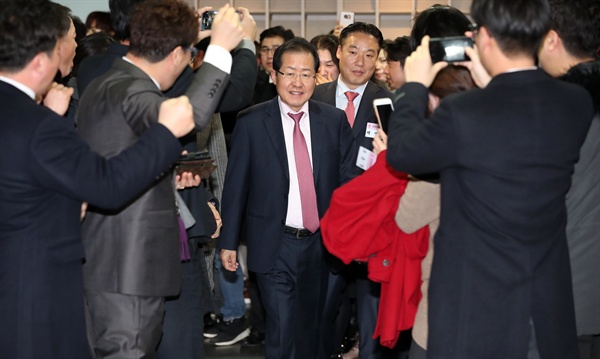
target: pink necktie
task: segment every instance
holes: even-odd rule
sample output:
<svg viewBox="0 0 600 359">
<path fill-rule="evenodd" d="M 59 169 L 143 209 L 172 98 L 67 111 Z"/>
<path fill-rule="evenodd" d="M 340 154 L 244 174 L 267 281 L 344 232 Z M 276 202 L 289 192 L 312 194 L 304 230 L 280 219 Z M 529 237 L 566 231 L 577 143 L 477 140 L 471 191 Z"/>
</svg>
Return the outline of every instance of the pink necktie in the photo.
<svg viewBox="0 0 600 359">
<path fill-rule="evenodd" d="M 355 98 L 359 95 L 357 92 L 347 91 L 344 93 L 348 100 L 348 103 L 345 109 L 345 112 L 347 116 L 350 125 L 352 128 L 354 123 L 355 117 L 355 107 L 353 102 Z"/>
<path fill-rule="evenodd" d="M 299 185 L 302 210 L 303 224 L 306 229 L 314 233 L 319 227 L 319 220 L 314 182 L 313 174 L 308 151 L 305 139 L 300 129 L 299 121 L 304 113 L 293 114 L 291 112 L 287 114 L 295 121 L 293 136 L 293 143 L 295 160 Z"/>
</svg>

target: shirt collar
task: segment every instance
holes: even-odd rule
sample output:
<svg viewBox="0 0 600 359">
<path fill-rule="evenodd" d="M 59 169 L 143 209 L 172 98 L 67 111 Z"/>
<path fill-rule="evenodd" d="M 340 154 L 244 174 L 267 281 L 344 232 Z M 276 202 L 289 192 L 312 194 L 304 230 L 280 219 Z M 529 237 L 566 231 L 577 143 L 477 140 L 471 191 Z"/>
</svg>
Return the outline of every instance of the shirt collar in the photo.
<svg viewBox="0 0 600 359">
<path fill-rule="evenodd" d="M 304 114 L 302 118 L 306 118 L 307 115 L 308 117 L 308 111 L 309 107 L 308 105 L 308 101 L 304 104 L 300 110 L 301 111 L 296 111 L 292 110 L 289 106 L 282 102 L 280 96 L 278 96 L 278 101 L 280 110 L 282 117 L 287 118 L 291 120 L 290 116 L 287 114 L 290 112 L 295 114 L 300 112 L 304 112 Z"/>
<path fill-rule="evenodd" d="M 34 90 L 19 82 L 13 79 L 2 76 L 0 76 L 0 81 L 7 83 L 15 87 L 26 94 L 27 95 L 33 100 L 35 101 L 35 92 Z"/>
<path fill-rule="evenodd" d="M 364 84 L 353 90 L 349 89 L 349 87 L 340 79 L 342 78 L 338 78 L 337 85 L 337 96 L 346 96 L 343 94 L 348 91 L 357 92 L 359 97 L 362 96 L 365 90 L 368 83 L 368 81 Z"/>
<path fill-rule="evenodd" d="M 144 72 L 153 82 L 160 91 L 162 91 L 158 82 L 151 76 L 145 72 Z M 122 59 L 127 62 L 138 68 L 139 68 L 138 66 L 129 59 L 127 57 L 123 56 Z"/>
</svg>

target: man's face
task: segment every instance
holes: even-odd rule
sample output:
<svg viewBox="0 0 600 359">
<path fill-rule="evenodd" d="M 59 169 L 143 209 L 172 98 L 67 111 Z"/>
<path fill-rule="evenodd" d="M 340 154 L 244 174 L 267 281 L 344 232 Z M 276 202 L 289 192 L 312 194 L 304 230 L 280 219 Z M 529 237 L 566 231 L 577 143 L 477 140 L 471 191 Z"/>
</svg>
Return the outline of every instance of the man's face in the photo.
<svg viewBox="0 0 600 359">
<path fill-rule="evenodd" d="M 325 77 L 330 77 L 333 81 L 337 80 L 339 74 L 339 70 L 332 58 L 330 51 L 325 49 L 319 49 L 318 51 L 320 63 L 319 70 L 318 72 Z"/>
<path fill-rule="evenodd" d="M 70 27 L 66 35 L 59 40 L 59 48 L 60 64 L 59 69 L 63 78 L 70 74 L 74 65 L 73 62 L 75 55 L 75 51 L 77 47 L 77 44 L 75 40 L 76 33 L 74 25 L 72 21 L 70 21 Z"/>
<path fill-rule="evenodd" d="M 260 57 L 261 63 L 265 71 L 270 74 L 273 70 L 273 59 L 274 53 L 277 47 L 281 46 L 284 42 L 284 38 L 277 36 L 273 37 L 269 37 L 262 40 L 261 46 L 259 49 L 260 53 Z"/>
<path fill-rule="evenodd" d="M 301 52 L 292 52 L 288 51 L 282 55 L 282 64 L 280 72 L 274 71 L 271 75 L 273 82 L 275 83 L 277 92 L 283 102 L 295 111 L 299 111 L 304 104 L 311 98 L 316 84 L 314 76 L 315 74 L 315 60 L 311 53 Z M 309 76 L 303 79 L 300 75 L 302 74 Z M 289 74 L 293 74 L 293 78 L 287 78 Z"/>
<path fill-rule="evenodd" d="M 340 61 L 339 65 L 340 69 L 340 76 L 342 80 L 350 89 L 354 89 L 366 83 L 372 76 L 374 72 L 379 48 L 377 39 L 370 35 L 360 32 L 355 32 L 350 34 L 338 48 L 336 55 Z"/>
<path fill-rule="evenodd" d="M 406 82 L 405 78 L 405 74 L 402 66 L 401 65 L 400 61 L 394 61 L 388 60 L 386 65 L 384 69 L 384 72 L 386 76 L 386 81 L 390 89 L 394 90 L 399 88 Z"/>
</svg>

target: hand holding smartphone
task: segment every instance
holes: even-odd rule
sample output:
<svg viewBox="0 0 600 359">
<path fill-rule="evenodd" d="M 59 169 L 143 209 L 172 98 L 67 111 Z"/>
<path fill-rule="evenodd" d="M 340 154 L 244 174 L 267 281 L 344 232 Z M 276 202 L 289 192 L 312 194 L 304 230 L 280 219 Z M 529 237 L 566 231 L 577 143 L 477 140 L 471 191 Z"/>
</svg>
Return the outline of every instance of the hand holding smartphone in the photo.
<svg viewBox="0 0 600 359">
<path fill-rule="evenodd" d="M 379 127 L 381 129 L 386 133 L 388 132 L 388 126 L 390 117 L 394 110 L 392 100 L 389 98 L 379 98 L 373 100 L 373 105 L 375 114 L 378 121 Z"/>
<path fill-rule="evenodd" d="M 191 172 L 194 176 L 198 175 L 202 178 L 208 178 L 216 168 L 209 152 L 193 152 L 185 155 L 180 156 L 176 163 L 176 174 L 179 175 L 184 172 Z"/>
<path fill-rule="evenodd" d="M 340 15 L 339 20 L 339 24 L 345 27 L 353 23 L 354 23 L 354 13 L 352 12 L 341 12 Z"/>
</svg>

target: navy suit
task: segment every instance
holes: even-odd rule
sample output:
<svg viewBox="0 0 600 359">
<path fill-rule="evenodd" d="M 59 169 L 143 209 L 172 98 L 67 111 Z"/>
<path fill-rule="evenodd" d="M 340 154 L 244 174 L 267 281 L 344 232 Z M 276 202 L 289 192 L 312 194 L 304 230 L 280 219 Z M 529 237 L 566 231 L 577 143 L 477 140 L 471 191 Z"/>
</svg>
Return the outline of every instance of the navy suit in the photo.
<svg viewBox="0 0 600 359">
<path fill-rule="evenodd" d="M 121 154 L 106 160 L 90 150 L 89 146 L 78 136 L 72 124 L 45 107 L 36 104 L 30 97 L 11 85 L 0 81 L 0 142 L 2 146 L 0 153 L 0 303 L 0 358 L 84 358 L 88 356 L 85 333 L 83 301 L 82 264 L 84 254 L 82 245 L 79 215 L 82 201 L 105 208 L 117 208 L 136 196 L 177 159 L 182 149 L 178 141 L 163 125 L 154 125 L 143 134 L 135 145 Z"/>
<path fill-rule="evenodd" d="M 359 348 L 363 356 L 375 359 L 381 356 L 381 347 L 377 340 L 372 339 L 376 324 L 379 303 L 380 285 L 371 281 L 367 277 L 367 271 L 364 264 L 353 263 L 349 266 L 344 266 L 342 262 L 330 255 L 328 259 L 332 272 L 329 278 L 328 291 L 323 314 L 320 356 L 327 359 L 333 351 L 337 350 L 346 331 L 347 322 L 344 318 L 342 307 L 343 299 L 347 292 L 348 281 L 356 281 L 357 303 L 357 319 L 361 335 Z M 378 124 L 373 107 L 373 100 L 377 98 L 394 98 L 392 93 L 369 80 L 361 99 L 352 129 L 352 134 L 356 142 L 356 150 L 353 155 L 355 164 L 358 153 L 359 145 L 369 150 L 373 150 L 373 138 L 366 136 L 367 124 Z M 338 81 L 333 81 L 316 87 L 312 99 L 335 106 Z M 336 319 L 339 314 L 343 316 Z"/>
<path fill-rule="evenodd" d="M 395 104 L 395 111 L 390 121 L 387 160 L 395 169 L 410 173 L 441 172 L 441 224 L 435 236 L 435 249 L 429 291 L 429 326 L 428 359 L 483 358 L 525 358 L 527 354 L 531 320 L 533 320 L 540 358 L 578 358 L 569 258 L 565 232 L 566 217 L 565 196 L 570 186 L 573 169 L 593 115 L 593 106 L 589 95 L 583 88 L 553 80 L 541 70 L 529 70 L 496 75 L 485 89 L 469 91 L 444 99 L 430 120 L 423 120 L 428 101 L 428 90 L 419 83 L 407 83 L 400 90 L 405 94 Z"/>
<path fill-rule="evenodd" d="M 241 112 L 233 134 L 231 151 L 225 181 L 222 202 L 223 227 L 221 235 L 221 248 L 236 251 L 244 221 L 248 250 L 248 269 L 256 272 L 267 315 L 266 342 L 266 358 L 312 358 L 316 344 L 317 325 L 319 318 L 318 309 L 322 294 L 320 279 L 323 273 L 320 232 L 304 240 L 298 238 L 296 247 L 291 250 L 286 246 L 287 241 L 283 238 L 288 204 L 289 174 L 282 120 L 277 98 L 254 106 Z M 344 112 L 328 105 L 309 100 L 309 113 L 311 133 L 313 169 L 319 217 L 323 216 L 328 208 L 333 191 L 356 175 L 353 159 L 354 143 Z M 275 268 L 279 268 L 281 256 L 291 255 L 288 251 L 311 251 L 314 265 L 312 269 L 315 275 L 309 279 L 290 270 L 282 270 L 284 277 L 291 277 L 298 281 L 297 287 L 288 288 L 311 300 L 289 304 L 286 300 L 279 302 L 275 294 L 279 289 L 266 286 L 264 278 L 269 276 Z M 307 279 L 313 283 L 308 288 L 302 289 L 300 282 Z M 302 338 L 296 337 L 295 345 L 290 338 L 299 333 Z M 280 317 L 282 322 L 272 323 Z M 288 328 L 295 323 L 297 328 Z M 281 332 L 274 325 L 283 328 Z M 273 315 L 273 310 L 277 311 L 278 315 Z M 290 318 L 288 323 L 282 318 Z"/>
</svg>

